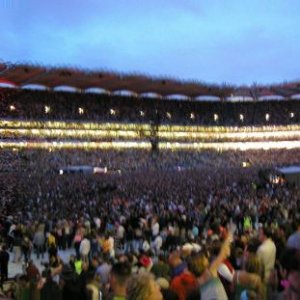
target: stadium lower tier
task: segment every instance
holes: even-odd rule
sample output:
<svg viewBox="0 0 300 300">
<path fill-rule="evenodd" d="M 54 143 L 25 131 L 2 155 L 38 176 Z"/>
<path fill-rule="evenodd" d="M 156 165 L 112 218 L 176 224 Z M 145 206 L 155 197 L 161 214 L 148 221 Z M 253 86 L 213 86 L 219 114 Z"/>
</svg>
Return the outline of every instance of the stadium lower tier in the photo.
<svg viewBox="0 0 300 300">
<path fill-rule="evenodd" d="M 295 149 L 300 148 L 300 125 L 276 126 L 228 127 L 220 126 L 192 126 L 160 125 L 154 126 L 150 124 L 120 123 L 60 122 L 62 121 L 34 121 L 12 120 L 2 119 L 0 122 L 0 132 L 1 136 L 0 145 L 3 148 L 16 148 L 71 149 L 146 149 L 151 150 L 155 145 L 158 149 L 181 150 L 189 150 L 212 149 L 220 151 L 229 150 L 239 150 L 243 151 L 253 149 Z"/>
</svg>

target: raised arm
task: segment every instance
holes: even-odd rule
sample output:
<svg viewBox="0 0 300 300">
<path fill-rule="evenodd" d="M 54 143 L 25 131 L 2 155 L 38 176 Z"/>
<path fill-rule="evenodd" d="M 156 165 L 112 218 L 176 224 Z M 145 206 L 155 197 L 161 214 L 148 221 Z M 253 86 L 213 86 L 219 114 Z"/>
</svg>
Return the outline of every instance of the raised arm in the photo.
<svg viewBox="0 0 300 300">
<path fill-rule="evenodd" d="M 225 258 L 227 258 L 230 254 L 230 245 L 233 239 L 232 235 L 233 234 L 229 233 L 228 234 L 222 245 L 219 253 L 217 257 L 214 259 L 209 267 L 209 270 L 211 274 L 213 277 L 217 277 L 218 275 L 218 269 L 221 264 Z"/>
</svg>

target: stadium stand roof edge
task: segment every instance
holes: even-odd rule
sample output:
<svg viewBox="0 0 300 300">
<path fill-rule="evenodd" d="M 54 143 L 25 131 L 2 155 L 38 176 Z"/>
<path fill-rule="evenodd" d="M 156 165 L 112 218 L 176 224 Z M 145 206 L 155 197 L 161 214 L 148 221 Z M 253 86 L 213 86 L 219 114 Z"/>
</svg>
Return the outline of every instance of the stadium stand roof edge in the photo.
<svg viewBox="0 0 300 300">
<path fill-rule="evenodd" d="M 253 86 L 234 86 L 226 83 L 220 84 L 209 84 L 194 80 L 189 81 L 176 79 L 165 76 L 160 77 L 148 76 L 144 74 L 132 73 L 129 74 L 119 73 L 107 70 L 91 70 L 68 66 L 64 67 L 56 67 L 25 64 L 16 64 L 0 62 L 0 84 L 6 81 L 20 88 L 32 85 L 36 85 L 48 89 L 54 89 L 60 86 L 65 86 L 74 87 L 75 91 L 84 92 L 92 88 L 96 88 L 104 90 L 109 93 L 113 93 L 117 91 L 130 91 L 137 95 L 148 93 L 152 93 L 165 97 L 172 95 L 182 95 L 195 100 L 198 96 L 207 96 L 218 97 L 222 100 L 238 99 L 240 98 L 256 100 L 263 97 L 274 98 L 290 98 L 300 93 L 300 82 L 283 83 L 276 85 L 262 86 L 254 84 Z"/>
</svg>

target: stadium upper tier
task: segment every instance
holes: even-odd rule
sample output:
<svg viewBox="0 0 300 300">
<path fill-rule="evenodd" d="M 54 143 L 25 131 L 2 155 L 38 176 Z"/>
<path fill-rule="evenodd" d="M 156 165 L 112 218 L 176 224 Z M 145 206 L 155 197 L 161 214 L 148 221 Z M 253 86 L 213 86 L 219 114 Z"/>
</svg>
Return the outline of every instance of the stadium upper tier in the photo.
<svg viewBox="0 0 300 300">
<path fill-rule="evenodd" d="M 288 83 L 266 86 L 253 85 L 252 87 L 238 87 L 226 84 L 221 85 L 213 84 L 208 84 L 195 81 L 182 81 L 169 78 L 155 78 L 144 75 L 134 74 L 123 74 L 105 71 L 90 71 L 72 68 L 35 66 L 24 64 L 20 64 L 0 63 L 0 86 L 6 86 L 24 89 L 34 88 L 56 90 L 67 89 L 79 92 L 84 92 L 115 94 L 128 94 L 138 96 L 144 96 L 151 95 L 156 97 L 171 98 L 178 98 L 192 100 L 221 101 L 238 101 L 271 100 L 300 99 L 300 82 Z"/>
<path fill-rule="evenodd" d="M 193 101 L 181 101 L 152 98 L 141 98 L 125 96 L 88 94 L 46 91 L 37 91 L 17 89 L 10 89 L 0 88 L 0 118 L 4 119 L 51 120 L 66 120 L 98 122 L 143 123 L 155 125 L 169 124 L 215 126 L 231 126 L 286 125 L 299 124 L 300 118 L 300 101 L 295 100 L 273 101 L 229 102 L 225 101 L 217 102 Z"/>
</svg>

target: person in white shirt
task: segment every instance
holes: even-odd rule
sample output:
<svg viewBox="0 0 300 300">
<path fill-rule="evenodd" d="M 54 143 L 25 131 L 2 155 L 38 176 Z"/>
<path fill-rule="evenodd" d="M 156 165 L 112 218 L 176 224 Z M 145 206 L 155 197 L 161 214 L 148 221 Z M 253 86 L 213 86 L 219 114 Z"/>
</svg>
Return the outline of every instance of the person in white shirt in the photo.
<svg viewBox="0 0 300 300">
<path fill-rule="evenodd" d="M 94 217 L 94 222 L 97 230 L 99 230 L 101 226 L 101 219 L 98 217 Z"/>
<path fill-rule="evenodd" d="M 91 244 L 89 239 L 86 237 L 84 237 L 80 244 L 80 246 L 79 251 L 81 256 L 83 260 L 83 261 L 87 262 L 88 260 L 88 256 L 90 252 L 91 248 Z"/>
<path fill-rule="evenodd" d="M 120 224 L 117 229 L 116 235 L 118 239 L 119 240 L 123 242 L 124 237 L 125 233 L 125 229 L 123 225 L 121 224 Z"/>
<path fill-rule="evenodd" d="M 263 227 L 259 228 L 259 239 L 261 243 L 257 251 L 257 254 L 263 265 L 264 269 L 264 280 L 267 285 L 270 282 L 270 278 L 271 274 L 274 269 L 276 256 L 276 247 L 272 239 L 271 238 L 271 230 L 267 227 Z"/>
<path fill-rule="evenodd" d="M 156 217 L 154 217 L 152 221 L 151 232 L 152 230 L 152 238 L 155 238 L 159 233 L 160 227 Z"/>
<path fill-rule="evenodd" d="M 158 254 L 160 252 L 163 242 L 162 237 L 159 235 L 158 234 L 152 243 L 151 242 L 151 247 L 155 254 Z"/>
</svg>

